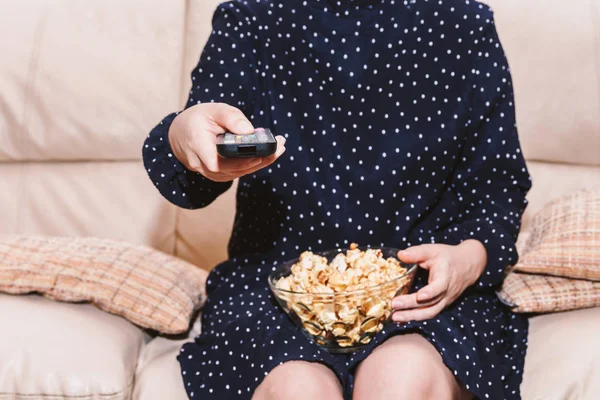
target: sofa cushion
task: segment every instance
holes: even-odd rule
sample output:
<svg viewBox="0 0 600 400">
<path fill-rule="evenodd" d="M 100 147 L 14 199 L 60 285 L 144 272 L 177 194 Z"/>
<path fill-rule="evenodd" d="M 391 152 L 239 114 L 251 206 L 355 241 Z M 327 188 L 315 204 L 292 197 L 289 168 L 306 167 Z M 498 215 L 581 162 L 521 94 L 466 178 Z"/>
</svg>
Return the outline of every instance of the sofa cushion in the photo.
<svg viewBox="0 0 600 400">
<path fill-rule="evenodd" d="M 72 236 L 89 236 L 102 237 L 148 245 L 171 254 L 175 246 L 176 209 L 159 195 L 140 162 L 87 162 L 0 163 L 0 235 L 13 234 L 26 234 Z"/>
<path fill-rule="evenodd" d="M 564 197 L 545 206 L 543 210 L 534 217 L 530 230 L 531 234 L 525 242 L 518 262 L 512 270 L 526 273 L 541 274 L 572 278 L 595 280 L 600 281 L 600 214 L 600 187 L 578 191 Z"/>
<path fill-rule="evenodd" d="M 2 329 L 2 339 L 0 343 L 0 400 L 7 400 L 60 399 L 95 400 L 129 400 L 133 388 L 136 365 L 141 349 L 148 337 L 139 329 L 124 319 L 105 313 L 90 305 L 59 303 L 36 296 L 16 296 L 0 294 L 0 325 Z"/>
<path fill-rule="evenodd" d="M 133 395 L 133 400 L 187 400 L 188 398 L 186 394 L 179 364 L 176 358 L 180 352 L 180 348 L 185 342 L 192 341 L 194 337 L 200 334 L 200 318 L 198 318 L 186 338 L 177 339 L 173 339 L 162 337 L 158 337 L 152 340 L 144 349 L 140 357 L 135 379 L 136 383 Z"/>
<path fill-rule="evenodd" d="M 514 312 L 525 313 L 543 313 L 572 310 L 600 306 L 600 282 L 577 279 L 564 278 L 542 275 L 511 272 L 506 278 L 498 295 L 503 302 L 511 307 Z"/>
<path fill-rule="evenodd" d="M 532 178 L 533 185 L 527 197 L 529 203 L 523 217 L 522 231 L 528 232 L 532 230 L 532 225 L 534 218 L 548 203 L 559 199 L 562 197 L 587 188 L 600 187 L 600 166 L 589 166 L 571 165 L 555 163 L 536 162 L 528 161 L 527 165 Z"/>
<path fill-rule="evenodd" d="M 495 11 L 495 19 L 499 34 L 510 65 L 515 89 L 517 122 L 524 154 L 528 160 L 532 160 L 573 164 L 600 165 L 600 75 L 598 71 L 600 56 L 598 50 L 598 27 L 600 23 L 600 8 L 597 1 L 574 0 L 567 3 L 563 0 L 485 0 Z"/>
<path fill-rule="evenodd" d="M 600 331 L 600 308 L 590 309 L 532 317 L 530 323 L 529 346 L 525 362 L 524 379 L 521 388 L 523 400 L 596 400 L 600 391 L 600 342 L 598 338 Z"/>
<path fill-rule="evenodd" d="M 51 299 L 68 302 L 90 302 L 105 311 L 122 316 L 141 327 L 168 334 L 179 334 L 188 330 L 193 314 L 203 302 L 206 272 L 184 261 L 145 246 L 133 245 L 125 242 L 94 238 L 77 238 L 30 236 L 10 236 L 0 240 L 0 292 L 15 294 L 40 293 Z"/>
<path fill-rule="evenodd" d="M 6 62 L 0 63 L 0 160 L 140 160 L 143 137 L 165 116 L 179 108 L 183 59 L 186 0 L 162 0 L 108 2 L 101 0 L 76 1 L 60 0 L 21 0 L 16 2 L 0 2 L 0 36 L 14 40 L 0 40 L 0 53 Z"/>
</svg>

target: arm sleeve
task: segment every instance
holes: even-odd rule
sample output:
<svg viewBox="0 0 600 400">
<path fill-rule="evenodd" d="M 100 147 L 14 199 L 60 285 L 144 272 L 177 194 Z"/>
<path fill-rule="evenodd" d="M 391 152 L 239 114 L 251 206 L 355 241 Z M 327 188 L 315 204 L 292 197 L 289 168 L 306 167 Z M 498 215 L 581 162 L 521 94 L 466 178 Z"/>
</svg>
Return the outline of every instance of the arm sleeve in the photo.
<svg viewBox="0 0 600 400">
<path fill-rule="evenodd" d="M 472 81 L 470 105 L 470 120 L 467 124 L 467 134 L 453 178 L 441 199 L 441 209 L 445 212 L 451 210 L 455 214 L 448 219 L 449 223 L 435 234 L 433 241 L 451 244 L 457 244 L 468 239 L 478 239 L 487 250 L 487 267 L 475 286 L 481 289 L 492 288 L 503 282 L 506 267 L 516 263 L 518 256 L 515 244 L 520 229 L 521 217 L 527 205 L 525 196 L 532 185 L 521 150 L 517 132 L 513 89 L 509 67 L 492 19 L 484 31 L 483 38 L 479 40 L 475 63 L 472 72 Z"/>
<path fill-rule="evenodd" d="M 254 81 L 255 69 L 254 62 L 256 55 L 254 43 L 255 36 L 252 30 L 252 18 L 245 9 L 236 3 L 230 2 L 218 6 L 213 18 L 213 30 L 196 67 L 192 73 L 192 88 L 185 108 L 205 102 L 216 102 L 225 103 L 240 108 L 248 117 L 251 113 L 251 92 L 255 90 Z M 191 209 L 206 207 L 231 187 L 232 182 L 223 183 L 211 181 L 200 174 L 189 170 L 174 156 L 169 143 L 168 134 L 172 122 L 179 113 L 174 113 L 164 118 L 150 133 L 143 144 L 143 161 L 150 178 L 161 194 L 168 200 L 179 207 Z"/>
</svg>

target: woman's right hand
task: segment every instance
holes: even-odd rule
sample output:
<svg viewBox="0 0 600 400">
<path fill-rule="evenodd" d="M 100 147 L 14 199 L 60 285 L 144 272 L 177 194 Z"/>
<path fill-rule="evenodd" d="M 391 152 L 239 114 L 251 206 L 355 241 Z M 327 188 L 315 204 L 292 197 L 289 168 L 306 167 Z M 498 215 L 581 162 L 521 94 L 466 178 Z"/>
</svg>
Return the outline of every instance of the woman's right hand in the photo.
<svg viewBox="0 0 600 400">
<path fill-rule="evenodd" d="M 227 131 L 237 134 L 250 134 L 254 132 L 254 128 L 250 122 L 239 109 L 222 103 L 206 103 L 193 106 L 178 115 L 174 120 L 169 130 L 169 141 L 174 154 L 189 170 L 197 172 L 209 179 L 216 182 L 228 182 L 245 175 L 251 174 L 271 164 L 279 158 L 285 151 L 285 139 L 281 136 L 276 137 L 278 143 L 276 153 L 271 156 L 262 158 L 228 159 L 223 158 L 217 153 L 216 142 L 216 136 Z"/>
</svg>

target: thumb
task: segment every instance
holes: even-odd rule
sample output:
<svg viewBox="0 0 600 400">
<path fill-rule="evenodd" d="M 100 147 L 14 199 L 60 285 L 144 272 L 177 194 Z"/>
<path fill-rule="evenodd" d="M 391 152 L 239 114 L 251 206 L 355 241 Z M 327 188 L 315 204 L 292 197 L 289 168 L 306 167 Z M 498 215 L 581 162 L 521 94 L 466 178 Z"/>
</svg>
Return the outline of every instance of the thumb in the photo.
<svg viewBox="0 0 600 400">
<path fill-rule="evenodd" d="M 435 246 L 430 244 L 426 244 L 412 247 L 398 252 L 398 258 L 402 261 L 406 263 L 415 264 L 422 264 L 431 259 L 435 257 Z"/>
<path fill-rule="evenodd" d="M 235 134 L 250 134 L 254 132 L 254 127 L 241 110 L 223 103 L 214 104 L 213 110 L 211 110 L 211 117 L 213 121 L 226 130 Z"/>
</svg>

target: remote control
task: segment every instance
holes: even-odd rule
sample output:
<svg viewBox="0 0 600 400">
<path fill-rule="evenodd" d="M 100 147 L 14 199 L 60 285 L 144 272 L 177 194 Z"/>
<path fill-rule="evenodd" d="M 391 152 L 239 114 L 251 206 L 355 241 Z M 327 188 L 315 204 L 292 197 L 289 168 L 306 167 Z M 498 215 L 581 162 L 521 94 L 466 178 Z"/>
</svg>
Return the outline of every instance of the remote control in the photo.
<svg viewBox="0 0 600 400">
<path fill-rule="evenodd" d="M 277 148 L 277 142 L 269 129 L 262 128 L 258 128 L 251 134 L 245 134 L 239 135 L 228 132 L 217 135 L 217 148 L 218 154 L 225 158 L 239 158 L 266 157 L 275 153 Z"/>
</svg>

